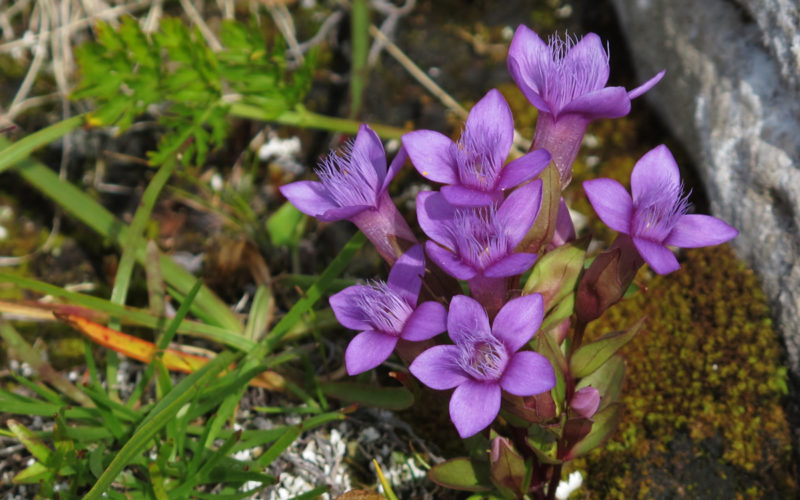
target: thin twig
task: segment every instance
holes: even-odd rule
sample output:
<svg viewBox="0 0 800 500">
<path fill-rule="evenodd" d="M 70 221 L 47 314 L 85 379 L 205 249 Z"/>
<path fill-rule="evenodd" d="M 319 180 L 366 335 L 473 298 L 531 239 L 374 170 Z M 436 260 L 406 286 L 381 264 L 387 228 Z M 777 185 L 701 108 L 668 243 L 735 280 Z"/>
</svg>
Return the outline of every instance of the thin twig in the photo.
<svg viewBox="0 0 800 500">
<path fill-rule="evenodd" d="M 406 0 L 402 6 L 398 7 L 386 0 L 373 0 L 371 2 L 373 9 L 386 15 L 387 16 L 380 27 L 380 31 L 389 39 L 393 36 L 395 29 L 400 18 L 410 13 L 416 7 L 416 0 Z M 385 46 L 385 41 L 382 39 L 376 39 L 369 52 L 368 61 L 370 66 L 375 64 L 381 52 Z"/>
<path fill-rule="evenodd" d="M 390 40 L 374 25 L 370 25 L 370 34 L 377 39 L 382 40 L 385 44 L 386 49 L 401 65 L 414 78 L 443 104 L 447 108 L 462 120 L 466 120 L 469 112 L 444 90 L 440 87 L 399 48 Z M 512 156 L 519 156 L 529 149 L 531 141 L 527 140 L 515 130 L 514 133 L 514 142 L 512 152 Z"/>
<path fill-rule="evenodd" d="M 377 39 L 382 41 L 385 45 L 386 49 L 403 67 L 403 68 L 451 111 L 461 119 L 466 120 L 469 112 L 437 84 L 390 40 L 374 25 L 370 25 L 370 34 Z"/>
<path fill-rule="evenodd" d="M 124 14 L 129 13 L 142 7 L 148 6 L 152 0 L 141 0 L 128 4 L 115 7 L 99 12 L 95 15 L 83 18 L 64 26 L 57 27 L 53 31 L 47 30 L 34 35 L 34 39 L 41 37 L 50 37 L 54 32 L 58 32 L 64 30 L 71 32 L 78 29 L 90 26 L 99 19 L 109 20 L 110 19 L 115 19 Z M 21 38 L 0 45 L 0 53 L 8 52 L 15 49 L 28 47 L 33 42 L 29 39 Z"/>
<path fill-rule="evenodd" d="M 154 0 L 152 3 L 143 23 L 142 28 L 145 33 L 153 33 L 158 28 L 163 12 L 163 0 Z"/>
<path fill-rule="evenodd" d="M 331 14 L 327 17 L 314 36 L 308 40 L 299 44 L 298 49 L 303 53 L 305 53 L 313 47 L 321 43 L 328 35 L 339 23 L 343 17 L 343 12 L 337 11 Z"/>
<path fill-rule="evenodd" d="M 222 50 L 222 45 L 205 22 L 202 17 L 193 4 L 193 3 L 188 0 L 180 0 L 180 4 L 189 18 L 198 28 L 210 47 L 214 52 L 218 52 Z"/>
<path fill-rule="evenodd" d="M 286 6 L 283 2 L 272 0 L 266 0 L 266 6 L 278 29 L 288 44 L 289 48 L 288 52 L 294 57 L 294 64 L 302 64 L 304 60 L 303 53 L 298 44 L 296 37 L 296 32 L 292 17 Z"/>
<path fill-rule="evenodd" d="M 39 40 L 34 50 L 34 57 L 23 81 L 9 107 L 12 108 L 27 97 L 38 74 L 47 52 L 45 46 L 46 38 L 40 34 L 48 30 L 49 19 L 44 8 L 38 2 L 34 8 L 34 14 L 38 12 L 39 16 L 39 27 L 40 35 Z M 1 121 L 6 117 L 0 117 Z"/>
</svg>

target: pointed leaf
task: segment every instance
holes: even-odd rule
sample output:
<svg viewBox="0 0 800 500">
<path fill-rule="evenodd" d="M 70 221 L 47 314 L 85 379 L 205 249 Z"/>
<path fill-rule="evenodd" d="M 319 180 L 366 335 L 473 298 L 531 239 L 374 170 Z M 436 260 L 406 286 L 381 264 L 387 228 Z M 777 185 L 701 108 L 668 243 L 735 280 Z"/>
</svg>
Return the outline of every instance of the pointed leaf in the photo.
<svg viewBox="0 0 800 500">
<path fill-rule="evenodd" d="M 523 485 L 530 480 L 527 476 L 530 471 L 526 466 L 525 460 L 514 448 L 509 440 L 498 436 L 492 440 L 492 445 L 490 457 L 491 467 L 491 480 L 506 497 L 516 497 L 521 494 L 524 494 Z"/>
<path fill-rule="evenodd" d="M 373 385 L 353 382 L 329 382 L 320 384 L 321 389 L 325 395 L 347 403 L 358 403 L 373 407 L 391 410 L 403 410 L 413 405 L 414 398 L 411 392 L 402 387 L 377 387 Z"/>
<path fill-rule="evenodd" d="M 37 460 L 46 463 L 50 458 L 52 453 L 45 443 L 35 436 L 35 434 L 17 421 L 12 419 L 7 424 L 9 429 L 14 435 Z"/>
<path fill-rule="evenodd" d="M 543 183 L 541 206 L 540 210 L 531 228 L 523 240 L 517 247 L 518 252 L 539 253 L 540 249 L 543 249 L 552 238 L 556 228 L 558 210 L 561 198 L 561 186 L 560 175 L 554 163 L 551 163 L 539 176 Z"/>
<path fill-rule="evenodd" d="M 77 315 L 55 312 L 56 317 L 83 333 L 94 342 L 131 358 L 144 362 L 149 363 L 158 352 L 157 346 L 152 343 L 109 328 Z M 201 368 L 210 362 L 212 358 L 196 355 L 173 349 L 165 349 L 161 354 L 161 360 L 168 370 L 191 373 Z M 249 383 L 253 385 L 275 391 L 283 391 L 286 381 L 277 373 L 268 371 L 258 374 Z"/>
<path fill-rule="evenodd" d="M 598 369 L 621 348 L 631 340 L 641 329 L 644 323 L 644 319 L 641 319 L 625 332 L 616 332 L 604 337 L 599 340 L 583 346 L 578 349 L 572 356 L 570 360 L 570 370 L 573 376 L 577 378 L 582 378 L 588 376 Z"/>
<path fill-rule="evenodd" d="M 14 476 L 13 481 L 16 484 L 37 484 L 44 480 L 44 478 L 52 475 L 52 471 L 40 462 L 35 461 L 28 467 L 24 469 Z"/>
<path fill-rule="evenodd" d="M 556 457 L 558 447 L 557 445 L 558 437 L 554 432 L 546 427 L 538 425 L 533 425 L 528 428 L 528 436 L 526 440 L 529 446 L 534 452 L 541 462 L 546 464 L 557 465 L 563 462 Z"/>
<path fill-rule="evenodd" d="M 582 378 L 576 386 L 576 390 L 586 387 L 591 386 L 598 390 L 601 396 L 601 402 L 598 411 L 617 401 L 623 384 L 625 372 L 625 365 L 622 356 L 618 355 L 614 355 L 605 362 L 602 366 L 586 377 Z"/>
<path fill-rule="evenodd" d="M 573 447 L 563 458 L 566 461 L 579 457 L 602 445 L 614 433 L 621 418 L 621 404 L 615 403 L 594 415 L 592 428 L 590 433 Z"/>
<path fill-rule="evenodd" d="M 287 201 L 266 220 L 266 227 L 273 245 L 277 246 L 286 245 L 293 248 L 297 246 L 302 235 L 308 218 L 291 203 Z"/>
<path fill-rule="evenodd" d="M 488 480 L 488 471 L 484 470 L 476 469 L 475 465 L 466 457 L 455 458 L 434 466 L 428 473 L 429 479 L 438 484 L 444 487 L 464 491 L 471 491 L 478 492 L 489 491 L 493 488 L 487 484 Z"/>
<path fill-rule="evenodd" d="M 586 250 L 589 241 L 586 237 L 580 240 L 563 245 L 547 253 L 538 259 L 523 289 L 523 294 L 540 293 L 543 297 L 546 311 L 548 311 L 567 295 L 573 292 L 578 278 L 583 268 Z"/>
</svg>

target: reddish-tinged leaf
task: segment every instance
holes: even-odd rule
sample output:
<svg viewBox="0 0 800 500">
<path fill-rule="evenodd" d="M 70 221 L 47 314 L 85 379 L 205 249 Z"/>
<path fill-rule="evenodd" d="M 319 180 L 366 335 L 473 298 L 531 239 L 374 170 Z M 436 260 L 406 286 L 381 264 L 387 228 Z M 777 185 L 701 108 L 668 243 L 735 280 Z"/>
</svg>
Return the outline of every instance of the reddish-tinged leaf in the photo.
<svg viewBox="0 0 800 500">
<path fill-rule="evenodd" d="M 56 317 L 65 322 L 84 334 L 94 342 L 129 357 L 146 363 L 150 362 L 157 353 L 157 348 L 155 344 L 109 328 L 89 320 L 81 316 L 72 314 L 55 313 Z M 208 363 L 210 358 L 184 352 L 174 349 L 165 349 L 161 354 L 161 359 L 165 366 L 170 370 L 188 373 L 194 372 Z M 283 377 L 273 372 L 263 372 L 251 380 L 249 384 L 280 392 L 284 387 Z"/>
<path fill-rule="evenodd" d="M 591 431 L 588 435 L 575 445 L 567 452 L 563 458 L 564 462 L 581 456 L 602 445 L 613 433 L 616 429 L 621 417 L 621 404 L 615 403 L 594 415 Z"/>
</svg>

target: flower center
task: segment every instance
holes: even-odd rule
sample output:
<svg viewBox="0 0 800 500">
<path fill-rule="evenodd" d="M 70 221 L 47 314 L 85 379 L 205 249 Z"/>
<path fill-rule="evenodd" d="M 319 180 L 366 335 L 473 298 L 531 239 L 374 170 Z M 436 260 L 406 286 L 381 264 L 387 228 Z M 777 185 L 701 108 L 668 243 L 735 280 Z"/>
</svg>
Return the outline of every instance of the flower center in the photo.
<svg viewBox="0 0 800 500">
<path fill-rule="evenodd" d="M 576 37 L 565 34 L 564 39 L 556 35 L 549 38 L 548 45 L 550 56 L 550 61 L 539 61 L 542 65 L 541 78 L 542 86 L 539 90 L 541 96 L 551 107 L 551 111 L 555 114 L 576 98 L 604 87 L 607 79 L 608 57 L 608 51 L 603 51 L 604 57 L 597 57 L 597 53 L 592 54 L 587 51 L 582 51 L 570 57 L 566 57 L 575 47 L 580 40 Z"/>
<path fill-rule="evenodd" d="M 458 361 L 459 366 L 474 379 L 480 381 L 492 382 L 500 380 L 505 370 L 508 360 L 508 352 L 502 342 L 492 336 L 484 336 L 478 339 L 469 340 L 460 346 L 460 355 Z"/>
<path fill-rule="evenodd" d="M 669 235 L 681 216 L 687 213 L 689 208 L 688 195 L 682 197 L 682 186 L 676 183 L 670 185 L 662 186 L 657 184 L 652 188 L 641 194 L 634 202 L 634 212 L 631 224 L 631 235 L 647 239 L 659 243 L 663 242 Z"/>
<path fill-rule="evenodd" d="M 356 307 L 361 311 L 361 319 L 373 327 L 377 331 L 395 336 L 399 336 L 408 318 L 413 313 L 413 308 L 393 289 L 384 282 L 376 281 L 360 288 L 360 292 L 354 299 Z"/>
<path fill-rule="evenodd" d="M 459 180 L 462 185 L 482 190 L 493 190 L 502 166 L 496 162 L 492 155 L 499 138 L 497 134 L 491 133 L 473 133 L 470 128 L 465 128 L 459 140 L 452 148 L 458 171 Z M 484 129 L 479 132 L 486 132 Z"/>
<path fill-rule="evenodd" d="M 507 235 L 504 228 L 500 227 L 496 215 L 496 206 L 492 205 L 475 209 L 460 209 L 455 212 L 453 223 L 449 228 L 452 237 L 455 242 L 455 250 L 462 260 L 478 269 L 485 269 L 501 258 L 506 256 L 512 249 Z"/>
<path fill-rule="evenodd" d="M 317 175 L 333 201 L 341 207 L 365 205 L 375 207 L 377 203 L 378 182 L 377 175 L 371 175 L 373 168 L 368 159 L 354 152 L 352 142 L 347 142 L 340 152 L 333 152 L 322 160 L 316 170 Z"/>
</svg>

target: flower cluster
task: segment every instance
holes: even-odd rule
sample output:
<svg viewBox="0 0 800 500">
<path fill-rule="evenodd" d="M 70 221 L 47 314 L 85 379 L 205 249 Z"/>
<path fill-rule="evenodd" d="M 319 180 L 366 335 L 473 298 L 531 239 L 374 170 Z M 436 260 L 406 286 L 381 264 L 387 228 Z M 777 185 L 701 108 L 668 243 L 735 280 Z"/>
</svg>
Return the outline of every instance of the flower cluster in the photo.
<svg viewBox="0 0 800 500">
<path fill-rule="evenodd" d="M 457 141 L 431 129 L 414 131 L 403 136 L 401 149 L 388 167 L 380 138 L 364 124 L 352 144 L 325 159 L 317 171 L 320 182 L 302 181 L 283 186 L 280 191 L 300 210 L 325 222 L 347 219 L 358 225 L 391 266 L 388 279 L 350 287 L 330 297 L 330 304 L 340 324 L 358 332 L 344 354 L 347 373 L 353 376 L 377 367 L 398 350 L 412 375 L 430 389 L 452 391 L 448 413 L 460 436 L 467 438 L 491 427 L 490 486 L 510 497 L 553 494 L 562 463 L 587 452 L 607 439 L 619 414 L 618 396 L 625 367 L 616 351 L 638 333 L 642 324 L 583 345 L 584 327 L 621 299 L 644 262 L 660 275 L 678 269 L 679 263 L 670 247 L 695 247 L 719 244 L 735 237 L 738 231 L 715 217 L 691 214 L 675 160 L 663 144 L 640 158 L 631 175 L 631 194 L 618 182 L 605 178 L 583 182 L 584 191 L 601 220 L 621 235 L 586 267 L 588 238 L 577 239 L 569 211 L 560 193 L 572 179 L 572 165 L 590 120 L 626 116 L 632 102 L 663 78 L 663 70 L 635 90 L 606 86 L 609 75 L 608 54 L 598 36 L 552 38 L 546 43 L 528 27 L 518 27 L 507 55 L 510 75 L 539 114 L 532 150 L 509 161 L 515 128 L 510 107 L 498 90 L 490 90 L 472 109 Z M 408 159 L 424 179 L 441 185 L 437 191 L 421 191 L 416 198 L 416 219 L 427 240 L 420 244 L 388 195 L 389 182 Z M 407 344 L 419 344 L 416 350 L 400 350 Z"/>
</svg>

